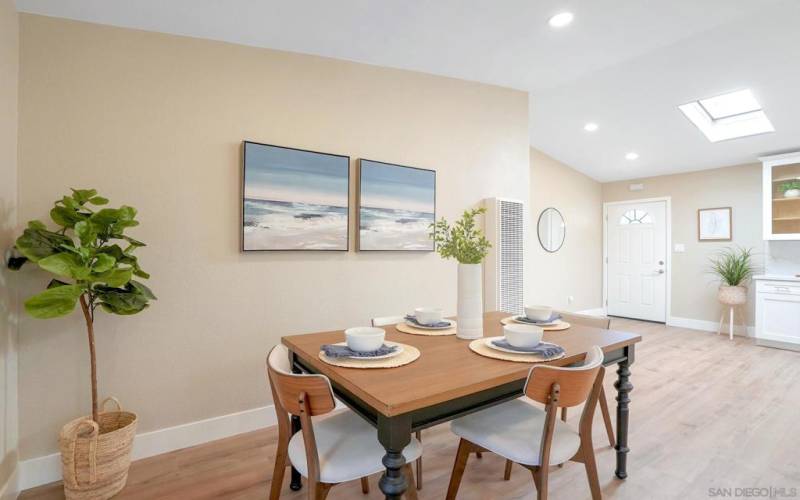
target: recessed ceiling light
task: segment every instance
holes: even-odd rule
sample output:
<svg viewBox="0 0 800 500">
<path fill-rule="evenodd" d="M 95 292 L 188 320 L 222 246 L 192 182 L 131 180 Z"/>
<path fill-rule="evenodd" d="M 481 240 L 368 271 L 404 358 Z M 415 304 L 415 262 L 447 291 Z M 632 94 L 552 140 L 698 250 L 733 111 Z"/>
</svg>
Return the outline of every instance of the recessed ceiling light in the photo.
<svg viewBox="0 0 800 500">
<path fill-rule="evenodd" d="M 635 160 L 639 158 L 639 157 L 638 153 L 634 152 L 630 152 L 626 154 L 625 157 L 628 160 Z"/>
<path fill-rule="evenodd" d="M 757 100 L 749 89 L 747 89 L 720 95 L 706 99 L 702 99 L 679 106 L 684 115 L 703 132 L 710 142 L 714 142 L 771 132 L 775 130 Z"/>
<path fill-rule="evenodd" d="M 570 12 L 561 12 L 551 17 L 548 22 L 551 27 L 556 28 L 561 28 L 566 26 L 570 24 L 574 19 L 574 15 Z"/>
<path fill-rule="evenodd" d="M 585 131 L 592 132 L 596 131 L 599 128 L 597 124 L 593 122 L 590 122 L 585 124 L 584 129 Z"/>
</svg>

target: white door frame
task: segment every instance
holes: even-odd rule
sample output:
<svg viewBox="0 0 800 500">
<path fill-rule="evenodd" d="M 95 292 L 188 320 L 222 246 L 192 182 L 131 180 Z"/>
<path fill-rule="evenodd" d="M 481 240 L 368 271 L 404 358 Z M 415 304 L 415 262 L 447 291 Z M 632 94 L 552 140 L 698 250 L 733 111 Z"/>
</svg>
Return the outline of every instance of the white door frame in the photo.
<svg viewBox="0 0 800 500">
<path fill-rule="evenodd" d="M 603 203 L 603 269 L 602 306 L 604 314 L 607 315 L 608 311 L 608 238 L 607 234 L 608 226 L 608 206 L 637 203 L 645 203 L 662 201 L 666 202 L 666 266 L 667 270 L 666 277 L 666 303 L 665 324 L 670 324 L 671 320 L 671 304 L 672 244 L 671 196 L 625 200 Z"/>
</svg>

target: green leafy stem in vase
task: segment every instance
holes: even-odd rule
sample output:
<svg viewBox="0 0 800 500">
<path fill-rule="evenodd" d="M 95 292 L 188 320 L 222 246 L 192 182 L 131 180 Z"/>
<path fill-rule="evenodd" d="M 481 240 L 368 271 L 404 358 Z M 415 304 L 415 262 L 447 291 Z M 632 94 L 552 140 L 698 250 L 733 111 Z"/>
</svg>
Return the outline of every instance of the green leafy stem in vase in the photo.
<svg viewBox="0 0 800 500">
<path fill-rule="evenodd" d="M 59 229 L 49 230 L 42 221 L 32 220 L 16 242 L 16 248 L 25 258 L 57 277 L 49 282 L 46 290 L 27 299 L 24 304 L 26 312 L 34 318 L 46 319 L 64 316 L 72 312 L 79 302 L 86 322 L 90 351 L 92 385 L 93 419 L 97 422 L 98 412 L 96 367 L 93 326 L 95 310 L 98 306 L 106 312 L 119 315 L 131 315 L 142 311 L 156 298 L 149 288 L 133 278 L 150 278 L 140 266 L 134 251 L 145 244 L 125 234 L 125 230 L 140 224 L 134 219 L 138 211 L 129 205 L 118 208 L 98 208 L 109 203 L 109 199 L 99 196 L 95 189 L 73 189 L 71 194 L 56 201 L 49 216 Z"/>
<path fill-rule="evenodd" d="M 485 213 L 486 209 L 482 207 L 470 210 L 465 210 L 461 218 L 450 226 L 446 219 L 442 218 L 431 225 L 430 237 L 435 241 L 438 253 L 445 259 L 454 258 L 461 264 L 480 264 L 492 246 L 476 223 L 476 216 Z"/>
</svg>

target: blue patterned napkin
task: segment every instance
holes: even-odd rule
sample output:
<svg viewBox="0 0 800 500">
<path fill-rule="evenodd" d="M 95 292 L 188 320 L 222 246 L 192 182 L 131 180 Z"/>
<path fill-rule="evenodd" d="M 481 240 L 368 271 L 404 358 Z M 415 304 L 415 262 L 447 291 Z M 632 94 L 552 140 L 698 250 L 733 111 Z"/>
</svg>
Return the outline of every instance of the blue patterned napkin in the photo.
<svg viewBox="0 0 800 500">
<path fill-rule="evenodd" d="M 336 359 L 341 358 L 353 357 L 364 358 L 369 358 L 387 355 L 395 352 L 398 350 L 398 346 L 391 346 L 384 344 L 378 349 L 374 351 L 364 352 L 355 351 L 351 349 L 346 345 L 335 345 L 327 344 L 320 347 L 327 357 Z"/>
<path fill-rule="evenodd" d="M 512 345 L 504 338 L 491 340 L 492 344 L 498 347 L 522 353 L 535 353 L 547 358 L 549 358 L 560 355 L 565 352 L 564 348 L 556 344 L 541 342 L 536 346 L 532 347 L 517 347 Z"/>
<path fill-rule="evenodd" d="M 421 323 L 412 315 L 405 315 L 405 319 L 415 325 L 424 327 L 443 328 L 451 326 L 453 324 L 449 321 L 445 320 L 432 324 L 425 324 Z"/>
<path fill-rule="evenodd" d="M 531 324 L 545 324 L 554 322 L 562 317 L 559 313 L 553 313 L 549 319 L 545 320 L 533 320 L 528 318 L 524 315 L 519 315 L 514 317 L 514 320 L 519 322 Z"/>
</svg>

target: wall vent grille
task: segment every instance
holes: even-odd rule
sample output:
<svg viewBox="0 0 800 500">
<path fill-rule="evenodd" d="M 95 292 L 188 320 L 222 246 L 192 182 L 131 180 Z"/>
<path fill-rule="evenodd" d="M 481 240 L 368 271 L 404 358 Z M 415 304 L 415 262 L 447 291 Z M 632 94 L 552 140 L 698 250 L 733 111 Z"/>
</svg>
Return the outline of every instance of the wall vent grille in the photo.
<svg viewBox="0 0 800 500">
<path fill-rule="evenodd" d="M 499 245 L 498 252 L 499 304 L 501 311 L 517 314 L 522 313 L 523 307 L 523 266 L 524 262 L 523 239 L 524 208 L 521 202 L 505 200 L 497 200 L 498 206 L 498 219 L 499 233 L 498 241 Z"/>
</svg>

